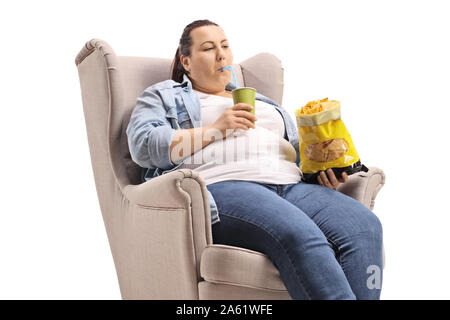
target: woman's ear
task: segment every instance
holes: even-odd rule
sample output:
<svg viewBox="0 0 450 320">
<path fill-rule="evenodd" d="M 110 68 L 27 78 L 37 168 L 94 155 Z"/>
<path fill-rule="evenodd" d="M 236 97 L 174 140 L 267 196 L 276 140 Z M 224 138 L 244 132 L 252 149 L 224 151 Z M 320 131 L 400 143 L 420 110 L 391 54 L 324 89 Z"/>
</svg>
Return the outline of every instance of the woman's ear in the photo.
<svg viewBox="0 0 450 320">
<path fill-rule="evenodd" d="M 190 61 L 189 57 L 187 57 L 183 55 L 180 56 L 180 61 L 182 65 L 187 72 L 190 72 Z"/>
</svg>

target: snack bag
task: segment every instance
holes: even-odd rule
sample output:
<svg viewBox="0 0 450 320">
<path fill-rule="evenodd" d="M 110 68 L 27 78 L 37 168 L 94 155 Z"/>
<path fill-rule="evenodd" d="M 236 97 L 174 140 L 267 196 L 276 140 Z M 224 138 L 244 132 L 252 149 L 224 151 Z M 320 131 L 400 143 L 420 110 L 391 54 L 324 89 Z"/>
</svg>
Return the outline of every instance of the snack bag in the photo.
<svg viewBox="0 0 450 320">
<path fill-rule="evenodd" d="M 344 171 L 349 175 L 361 171 L 367 172 L 368 168 L 361 164 L 359 157 L 354 146 L 350 135 L 341 119 L 340 108 L 340 102 L 335 100 L 330 100 L 326 99 L 309 102 L 299 110 L 296 110 L 296 118 L 299 132 L 300 156 L 300 167 L 303 174 L 302 180 L 308 183 L 313 183 L 318 184 L 317 177 L 321 171 L 331 168 L 334 172 L 335 176 L 339 179 Z"/>
</svg>

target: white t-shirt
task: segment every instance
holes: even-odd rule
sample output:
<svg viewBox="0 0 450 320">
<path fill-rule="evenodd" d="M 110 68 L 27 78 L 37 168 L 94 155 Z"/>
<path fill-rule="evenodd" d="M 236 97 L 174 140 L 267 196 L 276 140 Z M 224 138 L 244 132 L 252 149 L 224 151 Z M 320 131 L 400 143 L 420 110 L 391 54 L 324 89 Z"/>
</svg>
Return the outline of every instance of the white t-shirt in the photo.
<svg viewBox="0 0 450 320">
<path fill-rule="evenodd" d="M 275 184 L 287 184 L 300 182 L 302 173 L 300 169 L 296 164 L 296 153 L 293 147 L 284 137 L 285 128 L 283 118 L 274 106 L 261 101 L 256 100 L 255 115 L 258 119 L 255 123 L 256 129 L 242 130 L 236 135 L 232 134 L 223 139 L 218 139 L 186 158 L 181 168 L 188 168 L 198 172 L 207 184 L 230 180 L 241 180 Z M 232 98 L 217 96 L 196 91 L 200 99 L 202 126 L 207 126 L 215 122 L 224 111 L 234 105 Z"/>
</svg>

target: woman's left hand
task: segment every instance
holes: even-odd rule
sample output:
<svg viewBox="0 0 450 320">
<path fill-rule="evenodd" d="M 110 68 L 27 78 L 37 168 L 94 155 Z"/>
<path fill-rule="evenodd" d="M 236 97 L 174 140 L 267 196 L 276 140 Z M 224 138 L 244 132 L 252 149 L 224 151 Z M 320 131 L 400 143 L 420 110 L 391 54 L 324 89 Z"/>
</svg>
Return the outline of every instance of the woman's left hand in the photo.
<svg viewBox="0 0 450 320">
<path fill-rule="evenodd" d="M 348 181 L 348 176 L 346 172 L 342 172 L 342 177 L 339 179 L 337 179 L 332 169 L 328 169 L 326 170 L 327 174 L 325 174 L 325 171 L 321 171 L 319 176 L 317 177 L 319 184 L 330 188 L 336 190 L 336 189 L 340 183 L 344 183 Z"/>
</svg>

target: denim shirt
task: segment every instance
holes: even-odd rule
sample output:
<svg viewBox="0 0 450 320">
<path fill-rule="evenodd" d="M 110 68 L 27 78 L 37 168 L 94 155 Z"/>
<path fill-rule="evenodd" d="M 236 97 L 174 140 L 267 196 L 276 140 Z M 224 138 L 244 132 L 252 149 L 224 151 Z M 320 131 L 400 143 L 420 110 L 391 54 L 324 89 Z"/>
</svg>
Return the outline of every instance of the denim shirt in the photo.
<svg viewBox="0 0 450 320">
<path fill-rule="evenodd" d="M 202 127 L 200 101 L 197 93 L 193 90 L 191 80 L 184 74 L 182 84 L 171 80 L 166 80 L 155 84 L 147 88 L 137 99 L 136 105 L 132 113 L 126 132 L 132 160 L 143 168 L 142 175 L 143 182 L 175 170 L 182 166 L 184 162 L 176 164 L 170 160 L 170 148 L 175 130 Z M 279 112 L 284 120 L 285 128 L 284 138 L 291 143 L 297 154 L 296 163 L 298 167 L 300 161 L 298 133 L 296 125 L 285 110 L 280 106 L 263 95 L 256 93 L 256 99 L 274 106 Z M 216 203 L 211 193 L 207 189 L 209 198 L 211 217 L 211 225 L 220 221 Z M 236 87 L 231 82 L 226 85 L 226 90 L 231 91 Z"/>
</svg>

